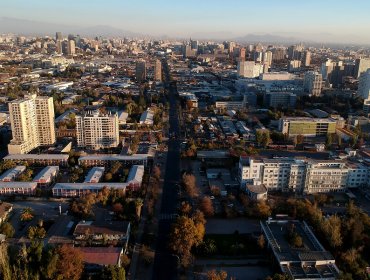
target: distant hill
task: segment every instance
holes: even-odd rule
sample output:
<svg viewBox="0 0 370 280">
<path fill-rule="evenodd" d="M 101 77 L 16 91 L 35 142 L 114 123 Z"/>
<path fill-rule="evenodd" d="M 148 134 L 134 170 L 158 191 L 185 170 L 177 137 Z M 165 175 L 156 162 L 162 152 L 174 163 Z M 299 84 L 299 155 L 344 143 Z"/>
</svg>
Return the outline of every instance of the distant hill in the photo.
<svg viewBox="0 0 370 280">
<path fill-rule="evenodd" d="M 244 36 L 235 38 L 236 41 L 240 42 L 244 42 L 259 43 L 257 42 L 266 43 L 292 43 L 302 41 L 302 39 L 290 36 L 288 37 L 278 35 L 268 34 L 260 34 L 262 35 L 254 34 L 249 34 Z"/>
<path fill-rule="evenodd" d="M 84 36 L 118 36 L 137 37 L 142 36 L 141 34 L 132 32 L 125 30 L 104 25 L 100 25 L 88 27 L 82 27 L 70 25 L 58 24 L 52 23 L 27 20 L 20 19 L 7 17 L 0 17 L 0 33 L 12 33 L 24 35 L 43 35 L 47 34 L 53 36 L 55 35 L 55 32 L 60 31 L 65 36 L 69 34 L 78 34 Z"/>
</svg>

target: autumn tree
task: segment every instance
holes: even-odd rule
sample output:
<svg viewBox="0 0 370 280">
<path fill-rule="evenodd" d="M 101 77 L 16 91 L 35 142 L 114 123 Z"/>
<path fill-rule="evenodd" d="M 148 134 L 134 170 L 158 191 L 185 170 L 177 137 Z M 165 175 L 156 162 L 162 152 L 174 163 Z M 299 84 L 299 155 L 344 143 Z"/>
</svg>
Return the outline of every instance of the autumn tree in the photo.
<svg viewBox="0 0 370 280">
<path fill-rule="evenodd" d="M 32 220 L 34 216 L 34 214 L 32 208 L 26 207 L 28 208 L 23 209 L 21 213 L 20 219 L 22 222 L 26 222 Z"/>
<path fill-rule="evenodd" d="M 339 217 L 335 215 L 333 215 L 327 219 L 322 222 L 322 229 L 325 235 L 327 240 L 332 248 L 338 247 L 342 245 L 341 225 L 341 221 Z"/>
<path fill-rule="evenodd" d="M 56 250 L 59 257 L 59 263 L 57 269 L 57 275 L 56 279 L 61 280 L 79 280 L 81 277 L 84 268 L 83 259 L 81 252 L 74 248 L 67 245 L 63 245 Z"/>
<path fill-rule="evenodd" d="M 125 269 L 116 265 L 109 265 L 105 267 L 104 267 L 99 275 L 99 279 L 104 280 L 124 280 L 126 279 L 125 274 Z"/>
<path fill-rule="evenodd" d="M 200 201 L 200 206 L 199 204 L 200 209 L 204 214 L 207 217 L 212 217 L 214 214 L 214 209 L 212 201 L 209 196 L 204 196 Z"/>
<path fill-rule="evenodd" d="M 257 244 L 260 249 L 264 249 L 265 247 L 266 242 L 263 234 L 262 234 L 258 237 L 257 242 Z"/>
<path fill-rule="evenodd" d="M 227 272 L 222 270 L 221 271 L 217 271 L 214 269 L 207 272 L 207 280 L 226 280 L 227 278 Z"/>
<path fill-rule="evenodd" d="M 191 263 L 192 257 L 191 251 L 192 247 L 197 246 L 202 242 L 204 236 L 205 230 L 204 223 L 204 216 L 198 213 L 194 217 L 190 218 L 185 216 L 181 216 L 177 218 L 171 229 L 169 245 L 170 249 L 174 251 L 180 258 L 181 263 L 185 268 Z"/>
<path fill-rule="evenodd" d="M 196 179 L 194 175 L 184 173 L 183 177 L 182 175 L 183 185 L 185 190 L 189 196 L 193 198 L 197 196 L 199 192 L 197 187 L 196 184 Z"/>
</svg>

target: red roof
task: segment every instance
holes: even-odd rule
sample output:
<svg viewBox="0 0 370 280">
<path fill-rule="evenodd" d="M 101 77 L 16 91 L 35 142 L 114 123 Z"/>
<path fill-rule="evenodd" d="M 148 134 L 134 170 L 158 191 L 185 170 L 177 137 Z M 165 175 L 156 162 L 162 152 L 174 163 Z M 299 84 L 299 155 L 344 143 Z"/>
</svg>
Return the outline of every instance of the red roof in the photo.
<svg viewBox="0 0 370 280">
<path fill-rule="evenodd" d="M 123 249 L 119 247 L 74 247 L 82 253 L 84 262 L 87 264 L 108 265 L 118 265 L 120 256 L 123 251 Z"/>
</svg>

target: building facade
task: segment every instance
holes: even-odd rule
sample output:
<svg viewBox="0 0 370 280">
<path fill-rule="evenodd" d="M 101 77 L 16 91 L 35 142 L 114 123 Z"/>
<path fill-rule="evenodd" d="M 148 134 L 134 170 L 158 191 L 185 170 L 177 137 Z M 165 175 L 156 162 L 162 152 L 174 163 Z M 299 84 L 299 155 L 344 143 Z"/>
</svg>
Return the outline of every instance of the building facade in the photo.
<svg viewBox="0 0 370 280">
<path fill-rule="evenodd" d="M 23 99 L 14 101 L 9 103 L 9 108 L 12 131 L 12 139 L 8 147 L 9 154 L 24 154 L 41 145 L 51 145 L 55 143 L 56 139 L 55 135 L 54 112 L 53 98 L 51 97 L 31 95 Z"/>
<path fill-rule="evenodd" d="M 312 71 L 309 71 L 305 73 L 304 80 L 304 90 L 310 94 L 310 95 L 317 96 L 321 95 L 323 83 L 322 76 L 320 73 Z"/>
<path fill-rule="evenodd" d="M 76 125 L 77 143 L 78 147 L 85 147 L 93 150 L 97 150 L 103 148 L 113 148 L 118 146 L 119 142 L 119 131 L 118 116 L 116 113 L 112 114 L 101 114 L 98 112 L 88 112 L 84 114 L 76 116 Z"/>
</svg>

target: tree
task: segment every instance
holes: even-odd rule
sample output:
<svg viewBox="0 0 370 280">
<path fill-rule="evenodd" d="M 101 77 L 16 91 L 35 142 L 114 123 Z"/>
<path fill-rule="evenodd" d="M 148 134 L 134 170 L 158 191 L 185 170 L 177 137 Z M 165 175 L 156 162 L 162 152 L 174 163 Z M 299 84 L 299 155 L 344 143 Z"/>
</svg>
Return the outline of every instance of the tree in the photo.
<svg viewBox="0 0 370 280">
<path fill-rule="evenodd" d="M 325 235 L 327 240 L 332 248 L 338 247 L 342 245 L 341 226 L 341 221 L 339 217 L 335 215 L 333 215 L 327 219 L 322 222 L 322 229 Z"/>
<path fill-rule="evenodd" d="M 200 204 L 200 209 L 204 214 L 207 217 L 212 217 L 214 214 L 214 209 L 212 201 L 209 196 L 205 196 L 201 199 Z"/>
<path fill-rule="evenodd" d="M 257 130 L 256 133 L 256 140 L 258 144 L 259 145 L 265 147 L 271 142 L 270 134 L 268 130 Z"/>
<path fill-rule="evenodd" d="M 125 269 L 116 265 L 109 265 L 103 268 L 101 273 L 97 279 L 108 280 L 124 280 L 126 279 L 125 274 Z"/>
<path fill-rule="evenodd" d="M 81 252 L 74 248 L 67 245 L 63 245 L 56 250 L 59 257 L 59 263 L 57 267 L 57 275 L 56 279 L 61 280 L 79 280 L 81 277 L 84 268 L 83 259 Z"/>
<path fill-rule="evenodd" d="M 184 173 L 183 177 L 182 177 L 185 190 L 188 194 L 189 196 L 193 198 L 197 196 L 199 192 L 198 193 L 198 189 L 196 185 L 196 179 L 194 175 Z"/>
<path fill-rule="evenodd" d="M 21 213 L 20 220 L 23 222 L 31 221 L 34 217 L 34 214 L 32 208 L 26 207 L 28 208 L 23 209 Z"/>
<path fill-rule="evenodd" d="M 14 228 L 9 222 L 4 222 L 6 223 L 1 224 L 0 229 L 0 233 L 5 234 L 7 238 L 11 238 L 13 237 L 15 233 L 15 229 Z"/>
<path fill-rule="evenodd" d="M 8 250 L 8 245 L 5 243 L 1 243 L 0 246 L 0 279 L 8 280 L 12 280 L 12 273 L 11 268 L 9 263 Z"/>
<path fill-rule="evenodd" d="M 28 238 L 32 240 L 35 239 L 41 239 L 45 238 L 46 234 L 46 232 L 44 228 L 43 227 L 35 226 L 31 226 L 28 228 L 28 232 L 27 234 Z"/>
<path fill-rule="evenodd" d="M 264 201 L 258 201 L 256 207 L 256 213 L 258 217 L 264 218 L 268 218 L 271 214 L 271 209 L 269 205 Z"/>
<path fill-rule="evenodd" d="M 192 210 L 192 207 L 188 202 L 182 201 L 180 206 L 180 210 L 181 214 L 186 216 L 189 215 Z"/>
<path fill-rule="evenodd" d="M 156 165 L 153 169 L 153 176 L 158 182 L 160 179 L 161 175 L 161 171 L 159 167 L 157 166 Z"/>
<path fill-rule="evenodd" d="M 169 245 L 170 249 L 174 251 L 180 258 L 181 263 L 185 268 L 190 264 L 192 256 L 191 251 L 192 247 L 197 246 L 202 242 L 202 238 L 200 238 L 202 234 L 197 227 L 193 219 L 183 216 L 179 216 L 176 220 L 171 229 Z"/>
<path fill-rule="evenodd" d="M 257 244 L 259 248 L 264 249 L 265 247 L 266 242 L 263 234 L 262 234 L 258 237 L 257 242 Z"/>
<path fill-rule="evenodd" d="M 227 272 L 222 270 L 221 271 L 217 271 L 214 269 L 212 270 L 207 272 L 207 280 L 226 280 L 227 278 Z"/>
</svg>

